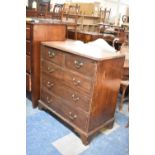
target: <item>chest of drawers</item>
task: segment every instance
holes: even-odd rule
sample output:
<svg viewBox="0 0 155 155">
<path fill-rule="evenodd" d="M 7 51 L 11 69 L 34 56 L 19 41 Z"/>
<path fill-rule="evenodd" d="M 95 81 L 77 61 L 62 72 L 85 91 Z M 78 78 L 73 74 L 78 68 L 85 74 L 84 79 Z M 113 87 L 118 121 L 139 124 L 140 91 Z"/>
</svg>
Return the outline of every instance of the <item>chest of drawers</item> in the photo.
<svg viewBox="0 0 155 155">
<path fill-rule="evenodd" d="M 103 127 L 107 127 L 108 128 L 112 127 L 114 120 L 114 115 L 115 111 L 118 92 L 120 84 L 122 69 L 124 61 L 124 56 L 118 55 L 111 55 L 105 56 L 101 55 L 96 57 L 89 54 L 90 51 L 83 51 L 87 49 L 81 47 L 81 50 L 78 54 L 78 49 L 77 45 L 73 46 L 74 42 L 69 40 L 62 42 L 46 42 L 42 43 L 41 54 L 41 67 L 40 78 L 41 76 L 40 95 L 39 106 L 46 108 L 55 114 L 72 127 L 80 136 L 84 144 L 88 144 L 92 136 Z"/>
<path fill-rule="evenodd" d="M 38 23 L 30 22 L 26 22 L 26 90 L 31 93 L 31 97 L 33 105 L 33 107 L 36 107 L 38 104 L 37 100 L 38 101 L 40 94 L 40 45 L 41 41 L 53 41 L 53 40 L 57 41 L 61 41 L 66 39 L 66 26 L 62 24 L 56 23 L 50 23 L 44 22 Z"/>
</svg>

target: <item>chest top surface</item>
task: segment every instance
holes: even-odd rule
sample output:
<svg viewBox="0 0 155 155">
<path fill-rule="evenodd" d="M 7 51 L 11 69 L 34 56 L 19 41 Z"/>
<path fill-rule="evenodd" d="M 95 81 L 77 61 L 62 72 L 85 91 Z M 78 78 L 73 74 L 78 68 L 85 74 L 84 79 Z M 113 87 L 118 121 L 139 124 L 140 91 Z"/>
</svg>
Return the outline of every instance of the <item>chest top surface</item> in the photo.
<svg viewBox="0 0 155 155">
<path fill-rule="evenodd" d="M 88 58 L 98 61 L 101 61 L 105 59 L 109 59 L 119 57 L 124 57 L 124 54 L 117 53 L 115 52 L 111 52 L 104 48 L 97 46 L 96 46 L 92 44 L 86 44 L 80 41 L 77 41 L 68 39 L 64 41 L 54 41 L 46 42 L 42 42 L 42 45 L 46 45 L 44 46 L 55 48 L 66 52 L 71 53 Z"/>
</svg>

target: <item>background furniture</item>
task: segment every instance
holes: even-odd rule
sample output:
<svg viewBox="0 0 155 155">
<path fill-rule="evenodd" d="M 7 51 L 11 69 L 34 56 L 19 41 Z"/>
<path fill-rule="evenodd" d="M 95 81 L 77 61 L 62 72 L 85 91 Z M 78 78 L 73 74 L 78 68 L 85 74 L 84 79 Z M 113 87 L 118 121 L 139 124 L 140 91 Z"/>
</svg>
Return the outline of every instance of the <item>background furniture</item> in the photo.
<svg viewBox="0 0 155 155">
<path fill-rule="evenodd" d="M 109 20 L 110 15 L 111 11 L 111 9 L 103 8 L 105 9 L 100 8 L 100 22 L 105 23 L 107 23 Z"/>
<path fill-rule="evenodd" d="M 46 1 L 48 2 L 40 2 L 38 5 L 38 10 L 37 8 L 38 12 L 38 16 L 36 17 L 43 17 L 47 16 L 47 14 L 50 10 L 50 1 Z"/>
<path fill-rule="evenodd" d="M 55 19 L 62 20 L 63 16 L 64 6 L 64 4 L 55 4 L 52 12 L 52 19 Z"/>
<path fill-rule="evenodd" d="M 77 34 L 77 40 L 80 40 L 84 42 L 85 43 L 90 42 L 88 41 L 93 41 L 99 38 L 101 38 L 107 41 L 109 44 L 109 45 L 113 46 L 112 45 L 114 38 L 114 36 L 110 35 L 108 35 L 96 32 L 78 31 Z M 68 38 L 73 39 L 74 39 L 74 31 L 70 31 L 72 30 L 68 31 Z"/>
<path fill-rule="evenodd" d="M 75 35 L 74 34 L 74 39 L 77 40 L 77 27 L 78 25 L 77 24 L 79 11 L 80 7 L 76 4 L 77 5 L 69 5 L 68 12 L 67 10 L 65 21 L 62 22 L 66 23 L 67 27 L 67 39 L 68 37 L 68 32 L 69 30 L 73 30 Z"/>
<path fill-rule="evenodd" d="M 90 142 L 90 138 L 98 131 L 104 127 L 107 128 L 112 128 L 114 120 L 114 116 L 116 105 L 119 87 L 120 87 L 121 73 L 124 62 L 124 56 L 117 54 L 109 52 L 102 51 L 90 45 L 86 45 L 82 42 L 70 40 L 67 40 L 62 42 L 43 42 L 41 50 L 41 70 L 40 74 L 41 78 L 41 83 L 40 87 L 41 92 L 40 96 L 39 105 L 40 108 L 44 108 L 49 110 L 60 118 L 72 127 L 80 136 L 84 144 L 88 144 Z"/>
<path fill-rule="evenodd" d="M 119 110 L 122 110 L 124 99 L 126 95 L 126 94 L 129 94 L 129 90 L 128 89 L 129 89 L 129 49 L 128 36 L 122 45 L 121 48 L 119 52 L 125 54 L 125 61 L 123 67 L 123 71 L 122 78 L 120 86 L 120 89 L 122 93 L 121 100 L 119 107 Z M 127 93 L 127 89 L 128 90 L 128 93 Z"/>
<path fill-rule="evenodd" d="M 66 21 L 66 18 L 71 18 L 67 21 L 71 20 L 70 21 L 72 20 L 72 23 L 76 23 L 77 26 L 76 27 L 77 31 L 95 32 L 99 32 L 99 24 L 102 20 L 103 22 L 103 13 L 101 14 L 100 10 L 98 7 L 96 11 L 96 4 L 94 3 L 65 3 L 63 6 L 63 11 L 62 15 L 61 15 L 64 21 Z M 38 7 L 43 3 L 39 3 L 38 1 L 38 6 L 37 10 L 33 11 L 35 10 L 31 8 L 28 9 L 27 7 L 26 13 L 27 17 L 35 17 L 48 18 L 52 18 L 52 14 L 53 14 L 53 19 L 55 15 L 55 11 L 53 7 L 53 12 L 48 11 L 47 13 L 47 8 L 45 12 L 41 11 L 41 7 Z M 55 4 L 54 8 L 55 7 L 58 5 L 61 6 L 61 4 Z"/>
<path fill-rule="evenodd" d="M 38 101 L 40 94 L 40 43 L 43 41 L 47 41 L 58 40 L 58 41 L 67 39 L 66 38 L 66 26 L 62 24 L 58 23 L 51 23 L 43 22 L 43 21 L 38 23 L 32 22 L 26 22 L 26 90 L 29 92 L 31 92 L 31 97 L 33 105 L 33 107 L 36 107 L 38 104 L 37 100 Z"/>
<path fill-rule="evenodd" d="M 122 109 L 124 100 L 126 91 L 129 86 L 129 80 L 122 80 L 120 86 L 121 91 L 122 89 L 122 94 L 120 103 L 119 108 L 120 112 Z"/>
<path fill-rule="evenodd" d="M 34 9 L 26 9 L 26 17 L 37 17 L 38 15 L 38 11 L 37 11 Z"/>
</svg>

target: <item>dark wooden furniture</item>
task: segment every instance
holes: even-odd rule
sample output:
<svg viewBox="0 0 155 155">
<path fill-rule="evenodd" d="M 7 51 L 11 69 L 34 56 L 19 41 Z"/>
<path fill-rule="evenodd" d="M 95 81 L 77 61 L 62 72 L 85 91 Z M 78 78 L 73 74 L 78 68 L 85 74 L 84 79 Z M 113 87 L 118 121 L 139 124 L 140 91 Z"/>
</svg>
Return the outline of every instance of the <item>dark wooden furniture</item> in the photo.
<svg viewBox="0 0 155 155">
<path fill-rule="evenodd" d="M 84 42 L 85 43 L 96 40 L 96 39 L 101 38 L 105 40 L 111 45 L 112 45 L 114 38 L 114 36 L 110 35 L 106 35 L 101 33 L 93 32 L 87 32 L 81 31 L 77 31 L 77 40 L 80 40 Z M 68 33 L 68 38 L 70 39 L 74 39 L 74 31 L 69 30 Z"/>
<path fill-rule="evenodd" d="M 120 85 L 120 89 L 122 89 L 122 94 L 120 103 L 119 108 L 120 112 L 122 110 L 123 106 L 123 104 L 125 96 L 126 91 L 129 86 L 129 80 L 122 80 Z"/>
<path fill-rule="evenodd" d="M 64 6 L 64 4 L 55 4 L 53 10 L 52 15 L 52 19 L 55 19 L 62 20 L 63 16 Z"/>
<path fill-rule="evenodd" d="M 125 60 L 123 68 L 122 81 L 121 79 L 120 89 L 122 92 L 122 94 L 120 103 L 119 108 L 120 112 L 122 110 L 123 104 L 126 94 L 126 93 L 128 89 L 128 95 L 129 93 L 129 47 L 128 40 L 126 40 L 121 47 L 120 51 L 118 52 L 125 54 Z M 129 103 L 128 105 L 128 110 L 129 108 Z M 129 124 L 128 122 L 127 126 L 127 128 Z"/>
<path fill-rule="evenodd" d="M 67 39 L 68 37 L 68 31 L 73 30 L 74 34 L 74 39 L 77 40 L 77 29 L 78 23 L 77 25 L 78 17 L 78 16 L 80 8 L 78 4 L 74 5 L 69 5 L 68 11 L 67 12 L 66 17 L 64 22 L 66 23 L 67 27 Z"/>
<path fill-rule="evenodd" d="M 38 17 L 42 18 L 43 16 L 43 18 L 47 16 L 47 15 L 50 10 L 50 1 L 46 1 L 48 2 L 40 2 L 38 5 L 38 10 L 37 8 L 38 12 L 37 18 Z"/>
<path fill-rule="evenodd" d="M 108 128 L 112 128 L 114 120 L 114 116 L 118 92 L 120 85 L 122 69 L 124 62 L 124 56 L 119 54 L 102 51 L 95 47 L 90 47 L 84 44 L 79 45 L 77 41 L 67 40 L 63 42 L 43 42 L 41 50 L 41 70 L 40 74 L 41 78 L 39 107 L 44 108 L 49 110 L 55 114 L 60 118 L 71 126 L 80 136 L 84 144 L 88 144 L 92 135 L 93 135 L 103 127 Z"/>
<path fill-rule="evenodd" d="M 51 23 L 43 22 L 43 21 L 38 23 L 30 22 L 26 22 L 26 90 L 29 92 L 31 92 L 31 96 L 33 105 L 33 107 L 35 107 L 39 104 L 37 102 L 39 98 L 40 90 L 40 45 L 41 41 L 50 41 L 57 40 L 55 41 L 65 40 L 66 34 L 66 26 L 62 24 L 56 23 Z"/>
<path fill-rule="evenodd" d="M 84 42 L 85 43 L 90 42 L 88 41 L 93 41 L 99 38 L 102 38 L 103 36 L 104 35 L 94 32 L 88 32 L 78 31 L 77 34 L 77 40 L 80 40 Z M 68 38 L 70 39 L 74 39 L 75 32 L 73 31 L 75 30 L 69 30 L 68 33 Z"/>
<path fill-rule="evenodd" d="M 34 9 L 26 9 L 26 17 L 38 17 L 38 11 L 37 11 Z"/>
</svg>

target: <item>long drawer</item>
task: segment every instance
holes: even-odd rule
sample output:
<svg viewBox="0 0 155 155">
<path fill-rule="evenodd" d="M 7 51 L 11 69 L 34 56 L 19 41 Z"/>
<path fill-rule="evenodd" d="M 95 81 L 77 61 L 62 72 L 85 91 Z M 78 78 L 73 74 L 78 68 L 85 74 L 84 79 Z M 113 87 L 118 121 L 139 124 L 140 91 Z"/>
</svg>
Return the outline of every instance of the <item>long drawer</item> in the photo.
<svg viewBox="0 0 155 155">
<path fill-rule="evenodd" d="M 57 65 L 53 64 L 55 63 L 49 63 L 51 62 L 47 61 L 42 60 L 41 63 L 41 71 L 42 71 L 49 75 L 50 76 L 54 77 L 58 79 L 63 79 L 63 71 L 61 67 Z"/>
<path fill-rule="evenodd" d="M 87 76 L 82 76 L 82 75 L 75 72 L 70 71 L 60 67 L 61 66 L 56 65 L 53 63 L 51 63 L 45 60 L 42 60 L 42 70 L 52 77 L 53 77 L 57 78 L 61 80 L 65 83 L 69 85 L 71 87 L 80 91 L 84 91 L 85 93 L 90 94 L 92 87 L 92 81 L 91 79 L 86 77 Z"/>
<path fill-rule="evenodd" d="M 80 128 L 85 131 L 87 130 L 88 120 L 88 115 L 86 112 L 79 110 L 81 109 L 76 109 L 75 107 L 70 105 L 71 104 L 67 104 L 70 103 L 64 99 L 63 100 L 58 97 L 55 95 L 51 93 L 49 93 L 43 89 L 41 89 L 41 100 L 48 106 L 58 113 L 63 117 L 69 121 L 70 122 L 71 122 Z"/>
<path fill-rule="evenodd" d="M 84 75 L 91 77 L 91 78 L 95 76 L 97 65 L 95 61 L 88 59 L 75 55 L 70 54 L 66 54 L 65 57 L 65 67 L 72 70 L 83 74 Z"/>
<path fill-rule="evenodd" d="M 63 75 L 63 79 L 65 83 L 74 89 L 76 89 L 78 91 L 86 93 L 87 93 L 89 96 L 92 91 L 92 87 L 93 85 L 92 81 L 94 80 L 91 79 L 76 73 L 77 72 L 73 72 L 66 70 L 65 70 Z"/>
<path fill-rule="evenodd" d="M 69 87 L 59 80 L 55 78 L 51 78 L 48 76 L 44 74 L 43 76 L 42 74 L 41 81 L 41 89 L 46 89 L 50 92 L 56 94 L 56 95 L 61 97 L 61 98 L 66 100 L 70 102 L 71 106 L 74 106 L 74 108 L 78 108 L 83 109 L 83 110 L 88 112 L 89 110 L 90 97 L 86 94 L 82 92 L 76 90 Z"/>
<path fill-rule="evenodd" d="M 27 91 L 31 91 L 31 75 L 28 73 L 26 73 L 26 89 Z"/>
</svg>

